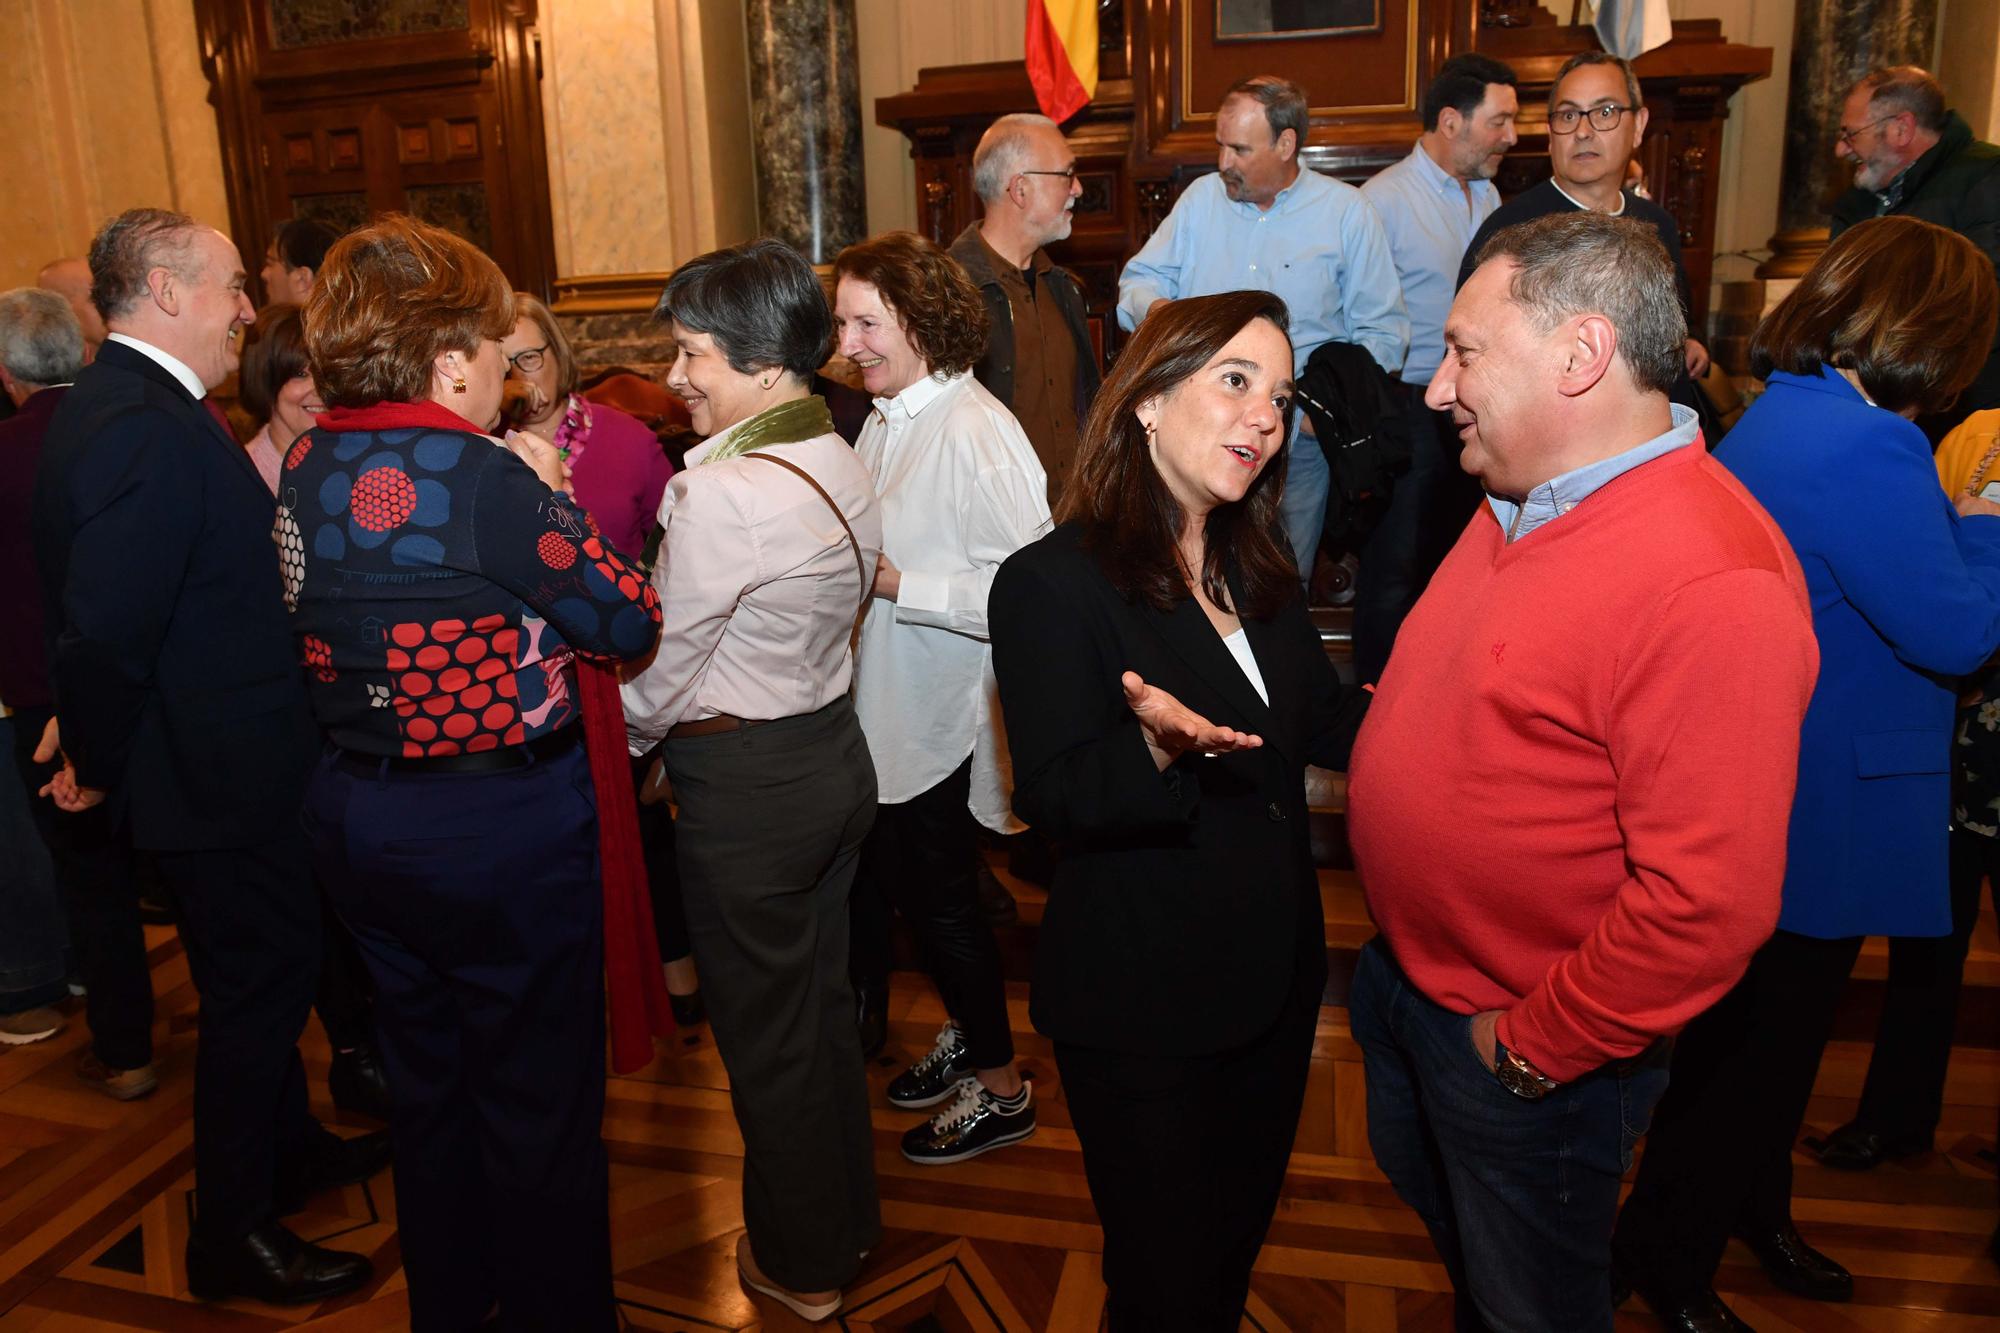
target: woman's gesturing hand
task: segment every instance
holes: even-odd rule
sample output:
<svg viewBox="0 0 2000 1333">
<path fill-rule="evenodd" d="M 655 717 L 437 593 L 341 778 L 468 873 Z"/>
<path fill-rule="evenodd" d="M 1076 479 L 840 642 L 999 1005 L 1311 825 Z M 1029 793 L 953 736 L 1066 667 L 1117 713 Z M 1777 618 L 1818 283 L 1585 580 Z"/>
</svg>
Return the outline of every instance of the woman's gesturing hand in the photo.
<svg viewBox="0 0 2000 1333">
<path fill-rule="evenodd" d="M 504 440 L 507 447 L 531 467 L 540 479 L 553 490 L 571 492 L 570 478 L 572 470 L 556 446 L 533 432 L 514 430 L 508 432 Z"/>
<path fill-rule="evenodd" d="M 1138 721 L 1157 768 L 1163 771 L 1188 749 L 1208 755 L 1261 747 L 1261 737 L 1214 724 L 1185 706 L 1172 695 L 1145 682 L 1136 672 L 1126 671 L 1121 678 L 1126 701 Z"/>
</svg>

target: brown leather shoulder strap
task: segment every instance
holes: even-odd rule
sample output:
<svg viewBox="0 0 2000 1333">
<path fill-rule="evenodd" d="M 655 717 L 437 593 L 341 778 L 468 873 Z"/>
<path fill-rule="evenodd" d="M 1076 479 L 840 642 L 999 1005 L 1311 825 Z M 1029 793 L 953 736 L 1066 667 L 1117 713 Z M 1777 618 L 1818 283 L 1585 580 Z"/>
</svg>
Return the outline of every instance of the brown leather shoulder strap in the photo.
<svg viewBox="0 0 2000 1333">
<path fill-rule="evenodd" d="M 812 488 L 833 512 L 843 527 L 854 554 L 861 585 L 861 602 L 857 617 L 857 624 L 866 611 L 872 592 L 873 580 L 866 569 L 865 560 L 852 529 L 844 513 L 826 490 L 804 469 L 789 460 L 767 452 L 753 450 L 742 453 L 737 457 L 761 459 L 777 464 L 796 475 Z"/>
</svg>

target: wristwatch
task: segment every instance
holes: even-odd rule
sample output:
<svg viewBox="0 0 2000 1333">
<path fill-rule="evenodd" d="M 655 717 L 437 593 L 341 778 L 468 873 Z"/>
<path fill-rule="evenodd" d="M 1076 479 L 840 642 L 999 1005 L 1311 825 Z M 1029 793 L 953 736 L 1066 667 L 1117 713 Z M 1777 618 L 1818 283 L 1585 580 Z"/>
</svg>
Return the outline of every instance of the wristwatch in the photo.
<svg viewBox="0 0 2000 1333">
<path fill-rule="evenodd" d="M 1508 1049 L 1499 1039 L 1496 1030 L 1494 1074 L 1505 1089 L 1516 1096 L 1528 1100 L 1538 1100 L 1558 1086 L 1557 1082 L 1541 1072 L 1521 1055 Z"/>
</svg>

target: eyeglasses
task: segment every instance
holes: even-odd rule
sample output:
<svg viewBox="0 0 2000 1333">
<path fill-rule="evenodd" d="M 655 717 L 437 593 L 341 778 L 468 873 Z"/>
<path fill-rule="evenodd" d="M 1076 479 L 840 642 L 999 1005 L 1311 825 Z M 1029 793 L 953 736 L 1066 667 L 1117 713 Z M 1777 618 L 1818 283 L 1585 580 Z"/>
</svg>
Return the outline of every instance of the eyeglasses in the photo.
<svg viewBox="0 0 2000 1333">
<path fill-rule="evenodd" d="M 544 365 L 548 344 L 538 347 L 524 350 L 506 358 L 513 368 L 525 374 L 529 374 L 539 371 Z"/>
<path fill-rule="evenodd" d="M 1591 125 L 1596 131 L 1607 132 L 1616 129 L 1624 114 L 1639 108 L 1615 104 L 1600 104 L 1585 111 L 1572 107 L 1563 107 L 1551 111 L 1549 115 L 1549 128 L 1552 133 L 1566 134 L 1575 133 L 1581 119 L 1587 115 Z"/>
<path fill-rule="evenodd" d="M 1023 170 L 1016 174 L 1025 176 L 1050 176 L 1061 177 L 1072 183 L 1076 180 L 1078 173 L 1076 166 L 1072 165 L 1060 171 L 1042 170 Z"/>
<path fill-rule="evenodd" d="M 1852 128 L 1842 127 L 1837 132 L 1837 142 L 1852 150 L 1856 148 L 1856 136 L 1896 118 L 1902 112 L 1897 112 L 1877 119 L 1861 126 Z"/>
</svg>

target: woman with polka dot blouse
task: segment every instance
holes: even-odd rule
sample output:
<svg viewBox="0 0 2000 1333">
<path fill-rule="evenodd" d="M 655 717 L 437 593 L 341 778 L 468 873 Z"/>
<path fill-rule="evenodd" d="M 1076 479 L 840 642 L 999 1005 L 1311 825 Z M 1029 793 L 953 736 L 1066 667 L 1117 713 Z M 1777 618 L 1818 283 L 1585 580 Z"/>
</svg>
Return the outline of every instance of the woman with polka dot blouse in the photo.
<svg viewBox="0 0 2000 1333">
<path fill-rule="evenodd" d="M 620 913 L 632 800 L 624 755 L 612 663 L 647 653 L 658 631 L 658 601 L 643 574 L 602 537 L 568 493 L 568 471 L 555 447 L 532 434 L 493 439 L 507 365 L 499 344 L 516 324 L 510 285 L 486 255 L 443 230 L 392 214 L 345 238 L 327 254 L 304 315 L 308 360 L 328 410 L 288 450 L 280 476 L 277 545 L 302 666 L 328 744 L 305 808 L 320 878 L 356 938 L 376 986 L 380 1045 L 392 1095 L 399 1231 L 414 1330 L 466 1330 L 497 1314 L 503 1327 L 615 1329 L 607 1216 L 608 1167 L 603 1142 L 605 949 L 652 930 Z M 620 1053 L 651 1054 L 644 1028 L 620 1032 L 620 953 L 613 953 L 613 1036 Z M 666 1007 L 655 957 L 648 1004 Z"/>
</svg>

